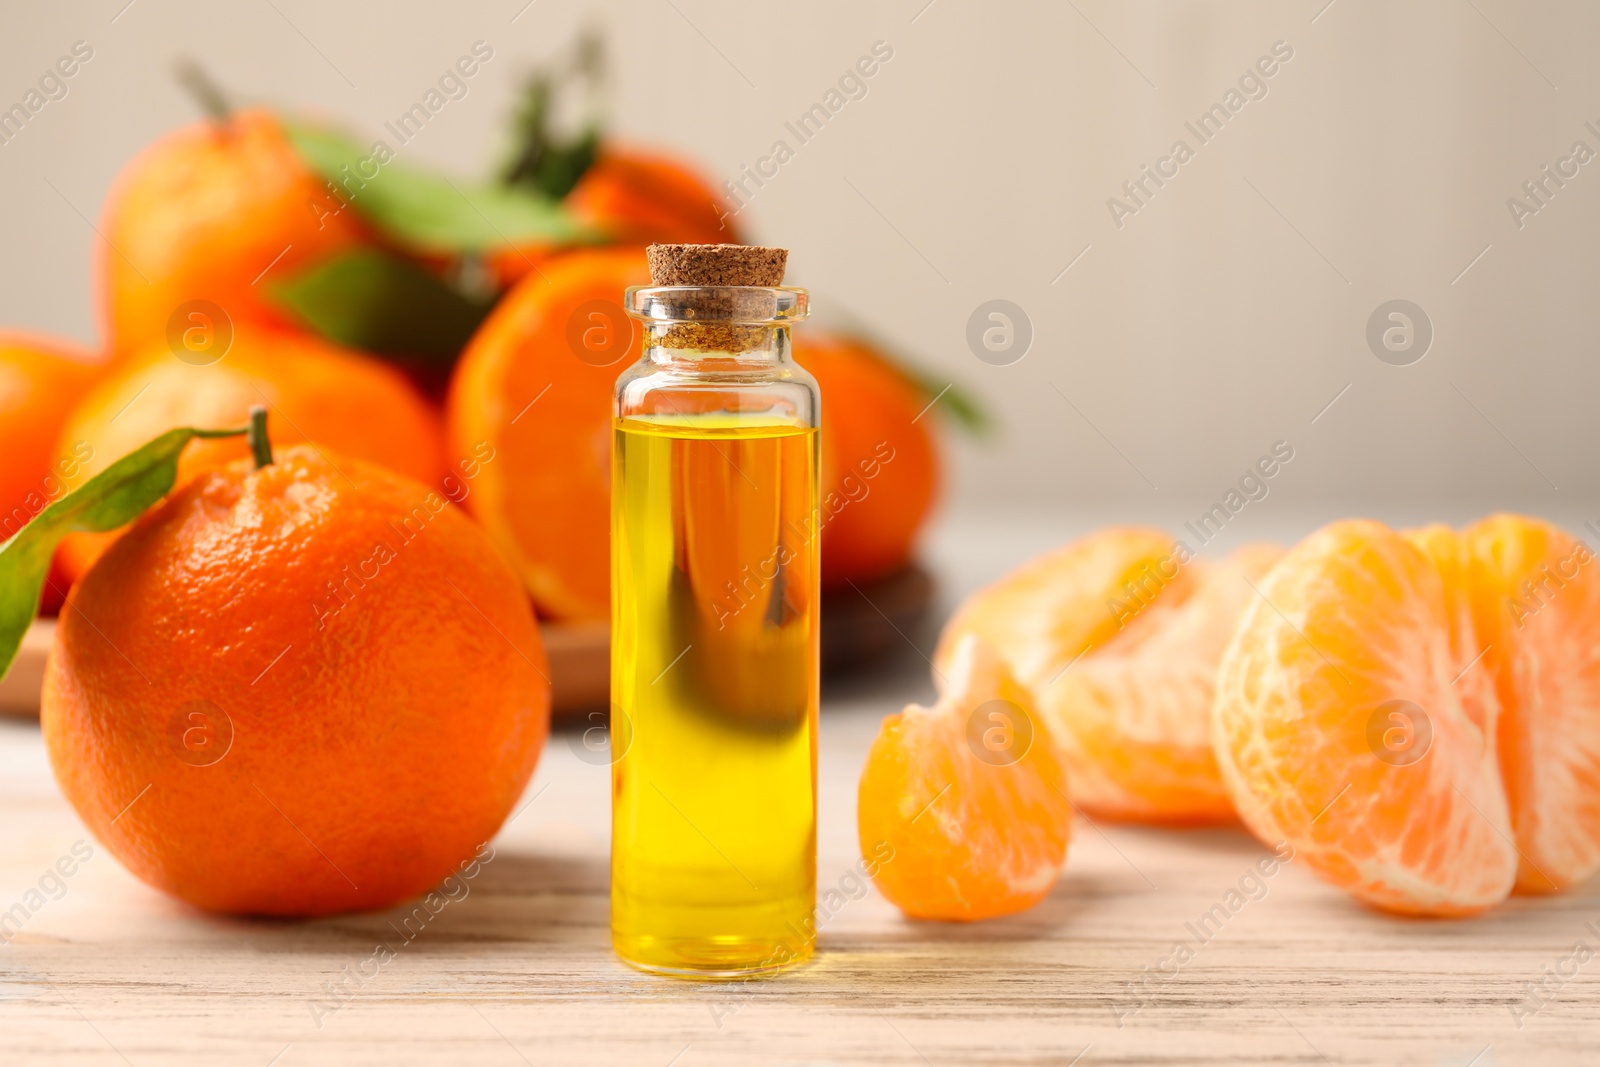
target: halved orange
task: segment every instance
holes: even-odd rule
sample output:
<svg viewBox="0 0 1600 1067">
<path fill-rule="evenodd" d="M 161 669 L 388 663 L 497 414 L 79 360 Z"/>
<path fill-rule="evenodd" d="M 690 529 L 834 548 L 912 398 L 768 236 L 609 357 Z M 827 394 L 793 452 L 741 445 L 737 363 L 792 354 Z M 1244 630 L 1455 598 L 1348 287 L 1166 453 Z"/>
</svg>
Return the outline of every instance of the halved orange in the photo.
<svg viewBox="0 0 1600 1067">
<path fill-rule="evenodd" d="M 493 447 L 495 457 L 464 502 L 518 572 L 543 617 L 600 620 L 609 616 L 609 501 L 613 384 L 630 359 L 638 358 L 639 330 L 621 307 L 625 288 L 650 281 L 642 247 L 583 248 L 554 257 L 507 294 L 471 339 L 456 366 L 447 403 L 447 439 L 453 454 L 467 455 L 477 445 Z"/>
</svg>

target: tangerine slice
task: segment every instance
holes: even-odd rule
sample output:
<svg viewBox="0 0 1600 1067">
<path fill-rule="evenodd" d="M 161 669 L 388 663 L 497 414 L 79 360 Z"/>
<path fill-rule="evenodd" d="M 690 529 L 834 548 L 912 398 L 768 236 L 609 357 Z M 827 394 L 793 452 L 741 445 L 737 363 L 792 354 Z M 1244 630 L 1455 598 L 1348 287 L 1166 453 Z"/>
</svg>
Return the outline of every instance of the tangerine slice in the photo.
<svg viewBox="0 0 1600 1067">
<path fill-rule="evenodd" d="M 1414 914 L 1465 915 L 1483 910 L 1507 896 L 1516 874 L 1517 858 L 1495 744 L 1498 702 L 1482 671 L 1475 671 L 1466 598 L 1450 587 L 1466 564 L 1438 530 L 1404 536 L 1374 521 L 1352 520 L 1326 526 L 1292 549 L 1260 583 L 1261 595 L 1247 606 L 1218 671 L 1212 730 L 1219 767 L 1241 818 L 1266 843 L 1288 842 L 1317 874 L 1374 906 Z"/>
<path fill-rule="evenodd" d="M 1246 546 L 1219 564 L 1197 559 L 1165 533 L 1150 529 L 1118 528 L 1102 531 L 1031 562 L 969 600 L 947 627 L 935 662 L 941 664 L 961 635 L 979 632 L 1004 653 L 1019 677 L 1030 686 L 1060 745 L 1073 783 L 1074 801 L 1091 814 L 1109 818 L 1168 823 L 1215 822 L 1235 815 L 1212 753 L 1210 717 L 1215 672 L 1235 622 L 1254 593 L 1251 587 L 1283 552 L 1275 546 Z"/>
<path fill-rule="evenodd" d="M 1217 667 L 1237 619 L 1255 594 L 1252 587 L 1284 552 L 1277 545 L 1244 546 L 1219 564 L 1193 559 L 1110 639 L 1085 654 L 1079 665 L 1061 676 L 1044 705 L 1053 722 L 1061 723 L 1078 755 L 1068 765 L 1093 767 L 1094 811 L 1113 818 L 1172 823 L 1231 821 L 1235 813 L 1215 762 L 1210 735 L 1210 713 Z"/>
<path fill-rule="evenodd" d="M 1588 546 L 1561 529 L 1537 519 L 1503 514 L 1483 519 L 1460 535 L 1470 562 L 1470 599 L 1478 637 L 1486 648 L 1483 658 L 1503 709 L 1498 732 L 1498 753 L 1519 855 L 1516 889 L 1528 893 L 1554 893 L 1580 882 L 1600 868 L 1600 567 Z"/>
<path fill-rule="evenodd" d="M 1037 904 L 1057 882 L 1070 838 L 1072 810 L 1067 791 L 1067 773 L 1028 692 L 1011 674 L 995 650 L 971 634 L 958 641 L 948 657 L 938 701 L 930 708 L 912 704 L 899 714 L 887 716 L 867 756 L 858 792 L 858 833 L 863 856 L 881 893 L 913 918 L 968 921 L 1016 913 Z"/>
</svg>

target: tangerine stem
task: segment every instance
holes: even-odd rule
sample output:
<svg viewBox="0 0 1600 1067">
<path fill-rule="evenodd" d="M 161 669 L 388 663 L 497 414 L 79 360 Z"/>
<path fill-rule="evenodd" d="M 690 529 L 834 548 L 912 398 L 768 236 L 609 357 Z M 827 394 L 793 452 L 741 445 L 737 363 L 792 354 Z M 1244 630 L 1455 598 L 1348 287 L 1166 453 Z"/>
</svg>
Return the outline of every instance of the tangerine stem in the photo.
<svg viewBox="0 0 1600 1067">
<path fill-rule="evenodd" d="M 250 422 L 247 438 L 251 448 L 257 470 L 274 462 L 270 441 L 267 432 L 267 409 L 265 405 L 255 405 L 250 408 Z"/>
<path fill-rule="evenodd" d="M 222 89 L 194 60 L 186 56 L 177 59 L 175 72 L 179 81 L 200 105 L 208 117 L 219 123 L 227 123 L 231 118 L 233 109 Z"/>
</svg>

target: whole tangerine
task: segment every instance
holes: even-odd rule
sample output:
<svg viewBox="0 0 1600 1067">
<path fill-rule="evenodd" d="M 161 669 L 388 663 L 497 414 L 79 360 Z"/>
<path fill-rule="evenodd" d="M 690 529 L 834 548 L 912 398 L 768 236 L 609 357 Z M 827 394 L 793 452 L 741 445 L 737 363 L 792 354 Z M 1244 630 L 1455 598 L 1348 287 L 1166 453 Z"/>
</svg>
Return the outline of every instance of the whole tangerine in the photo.
<svg viewBox="0 0 1600 1067">
<path fill-rule="evenodd" d="M 81 581 L 62 615 L 47 667 L 41 721 L 49 757 L 62 790 L 96 838 L 142 880 L 205 910 L 240 914 L 307 916 L 387 906 L 435 885 L 496 832 L 527 783 L 547 733 L 549 692 L 540 635 L 518 583 L 475 523 L 424 485 L 355 458 L 296 445 L 259 470 L 244 461 L 201 473 L 133 524 Z"/>
<path fill-rule="evenodd" d="M 290 276 L 332 254 L 368 241 L 366 229 L 297 154 L 280 120 L 268 110 L 248 109 L 183 127 L 153 143 L 123 169 L 108 196 L 102 217 L 96 267 L 104 335 L 119 356 L 156 337 L 201 323 L 295 325 L 269 298 L 272 281 Z"/>
</svg>

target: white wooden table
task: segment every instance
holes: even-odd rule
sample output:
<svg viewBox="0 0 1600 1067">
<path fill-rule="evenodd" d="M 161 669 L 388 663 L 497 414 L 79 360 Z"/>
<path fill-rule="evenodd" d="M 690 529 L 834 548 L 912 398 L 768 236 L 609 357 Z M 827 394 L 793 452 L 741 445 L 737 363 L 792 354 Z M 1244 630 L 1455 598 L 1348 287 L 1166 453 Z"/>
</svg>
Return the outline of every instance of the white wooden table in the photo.
<svg viewBox="0 0 1600 1067">
<path fill-rule="evenodd" d="M 1600 958 L 1548 983 L 1542 1011 L 1525 988 L 1561 967 L 1579 940 L 1600 951 L 1600 884 L 1551 900 L 1517 900 L 1474 922 L 1406 921 L 1367 911 L 1290 864 L 1179 969 L 1164 963 L 1192 924 L 1236 886 L 1265 851 L 1239 830 L 1175 832 L 1078 824 L 1064 880 L 1041 906 L 1022 916 L 969 927 L 907 922 L 875 893 L 850 902 L 823 925 L 815 964 L 776 979 L 733 986 L 665 980 L 631 971 L 611 957 L 607 931 L 607 769 L 577 758 L 572 734 L 556 734 L 527 793 L 532 803 L 497 839 L 495 859 L 396 958 L 368 978 L 359 972 L 398 911 L 303 923 L 230 920 L 200 914 L 137 882 L 100 848 L 0 951 L 0 1063 L 176 1065 L 516 1064 L 617 1063 L 686 1067 L 708 1064 L 1306 1064 L 1533 1065 L 1600 1062 Z M 53 784 L 36 725 L 0 722 L 0 909 L 11 909 L 86 833 Z M 821 738 L 820 887 L 835 886 L 855 861 L 854 796 L 860 762 L 881 715 L 928 693 L 925 665 L 909 650 L 900 673 L 832 692 L 825 706 Z M 954 575 L 958 588 L 1013 560 L 1012 546 Z"/>
</svg>

